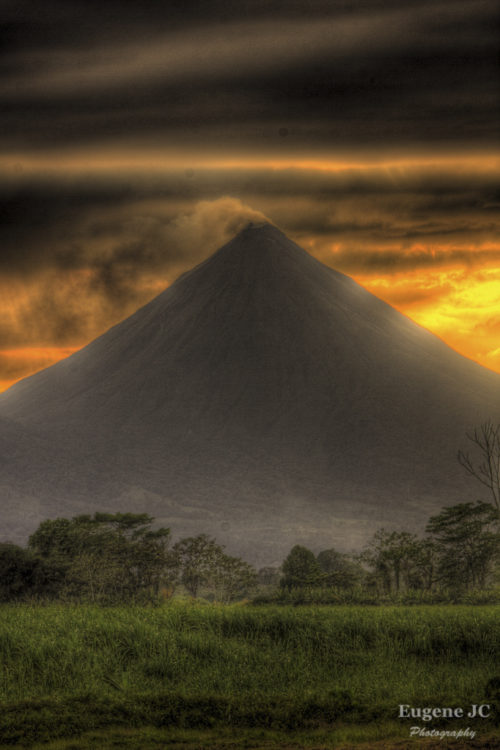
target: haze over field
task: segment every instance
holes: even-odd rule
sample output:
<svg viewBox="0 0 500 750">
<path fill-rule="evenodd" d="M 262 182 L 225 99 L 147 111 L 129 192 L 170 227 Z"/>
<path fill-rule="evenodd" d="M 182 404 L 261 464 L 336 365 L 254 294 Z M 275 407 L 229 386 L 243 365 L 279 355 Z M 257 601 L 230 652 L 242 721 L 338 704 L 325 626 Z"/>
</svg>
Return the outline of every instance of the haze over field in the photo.
<svg viewBox="0 0 500 750">
<path fill-rule="evenodd" d="M 152 0 L 107 0 L 97 5 L 76 0 L 8 0 L 1 4 L 0 165 L 0 389 L 80 348 L 145 303 L 176 278 L 219 247 L 257 213 L 270 219 L 321 261 L 344 272 L 484 366 L 500 371 L 500 246 L 498 242 L 498 116 L 497 3 L 492 0 L 409 0 L 403 4 L 395 0 L 264 2 L 159 3 Z"/>
<path fill-rule="evenodd" d="M 292 544 L 303 543 L 314 548 L 358 548 L 381 525 L 422 528 L 429 515 L 443 505 L 461 501 L 472 489 L 455 462 L 466 428 L 499 415 L 500 376 L 457 354 L 441 341 L 359 286 L 350 278 L 319 263 L 268 222 L 253 221 L 211 257 L 180 278 L 146 306 L 68 359 L 15 385 L 0 397 L 0 438 L 9 448 L 2 456 L 3 529 L 20 538 L 45 518 L 104 510 L 148 512 L 180 535 L 207 532 L 249 560 L 278 563 Z"/>
</svg>

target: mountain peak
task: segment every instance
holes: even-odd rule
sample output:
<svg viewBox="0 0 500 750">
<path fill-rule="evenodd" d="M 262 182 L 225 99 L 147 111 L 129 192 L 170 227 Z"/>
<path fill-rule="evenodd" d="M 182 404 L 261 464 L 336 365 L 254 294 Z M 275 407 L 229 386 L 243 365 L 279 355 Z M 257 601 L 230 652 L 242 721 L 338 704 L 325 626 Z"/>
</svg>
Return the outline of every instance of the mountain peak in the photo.
<svg viewBox="0 0 500 750">
<path fill-rule="evenodd" d="M 242 232 L 248 232 L 256 230 L 266 230 L 264 229 L 271 230 L 276 229 L 275 225 L 274 225 L 267 221 L 261 221 L 259 222 L 255 221 L 251 221 L 243 228 Z"/>
<path fill-rule="evenodd" d="M 243 268 L 258 261 L 261 272 L 268 273 L 269 269 L 267 263 L 273 260 L 278 262 L 287 259 L 288 263 L 300 260 L 301 263 L 316 264 L 317 262 L 304 250 L 291 240 L 288 236 L 272 223 L 265 221 L 260 222 L 250 221 L 247 225 L 216 253 L 208 259 L 208 263 L 212 259 L 238 265 Z M 260 260 L 267 264 L 264 268 L 260 266 Z"/>
<path fill-rule="evenodd" d="M 242 241 L 251 243 L 256 246 L 260 243 L 279 238 L 288 244 L 294 244 L 284 233 L 273 224 L 267 221 L 250 221 L 228 244 L 238 244 Z"/>
</svg>

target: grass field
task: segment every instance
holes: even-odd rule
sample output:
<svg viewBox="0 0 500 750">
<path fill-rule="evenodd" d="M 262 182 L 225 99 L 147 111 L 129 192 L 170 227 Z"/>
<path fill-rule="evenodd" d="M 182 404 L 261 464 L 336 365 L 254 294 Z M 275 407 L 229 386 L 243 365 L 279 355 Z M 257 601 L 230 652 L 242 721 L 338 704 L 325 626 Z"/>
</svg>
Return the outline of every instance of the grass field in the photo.
<svg viewBox="0 0 500 750">
<path fill-rule="evenodd" d="M 139 749 L 181 746 L 185 748 L 274 747 L 346 747 L 409 736 L 409 727 L 415 723 L 432 728 L 473 727 L 480 737 L 495 736 L 495 678 L 500 676 L 500 606 L 359 607 L 324 607 L 218 606 L 174 602 L 157 608 L 135 607 L 100 608 L 82 605 L 4 606 L 0 609 L 0 746 L 38 747 L 54 748 L 127 747 Z M 491 719 L 428 723 L 398 719 L 397 706 L 404 703 L 414 706 L 468 706 L 472 703 L 489 703 L 493 706 Z"/>
</svg>

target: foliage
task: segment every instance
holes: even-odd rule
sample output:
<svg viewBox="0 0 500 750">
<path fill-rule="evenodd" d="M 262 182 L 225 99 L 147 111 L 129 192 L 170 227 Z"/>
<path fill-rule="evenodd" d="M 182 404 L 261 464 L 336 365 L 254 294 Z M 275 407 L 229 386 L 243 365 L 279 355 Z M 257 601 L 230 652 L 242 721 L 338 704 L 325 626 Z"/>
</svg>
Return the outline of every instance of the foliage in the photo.
<svg viewBox="0 0 500 750">
<path fill-rule="evenodd" d="M 242 597 L 249 593 L 255 588 L 257 580 L 257 575 L 254 568 L 249 564 L 239 558 L 221 554 L 217 560 L 217 564 L 210 581 L 215 594 L 216 600 L 222 602 L 230 602 Z"/>
<path fill-rule="evenodd" d="M 204 595 L 225 602 L 246 596 L 255 588 L 257 576 L 253 567 L 241 559 L 225 554 L 222 547 L 205 535 L 181 539 L 170 549 L 170 530 L 165 528 L 152 529 L 153 518 L 146 514 L 96 512 L 93 516 L 81 515 L 70 519 L 60 518 L 43 521 L 29 540 L 28 550 L 9 544 L 0 545 L 0 601 L 10 601 L 31 596 L 36 597 L 108 604 L 131 601 L 158 601 L 172 595 L 179 580 L 194 598 L 203 590 Z"/>
<path fill-rule="evenodd" d="M 373 584 L 380 594 L 388 595 L 414 591 L 433 591 L 438 588 L 453 590 L 455 597 L 459 597 L 464 590 L 481 589 L 494 582 L 492 574 L 499 555 L 498 512 L 491 504 L 478 502 L 460 504 L 443 508 L 439 514 L 430 518 L 426 528 L 428 538 L 420 539 L 412 534 L 381 529 L 377 531 L 360 556 L 360 560 L 370 568 Z"/>
<path fill-rule="evenodd" d="M 434 556 L 434 549 L 428 541 L 419 539 L 416 535 L 406 532 L 388 531 L 382 528 L 375 533 L 360 557 L 361 561 L 371 567 L 374 573 L 376 583 L 387 593 L 416 588 L 430 588 L 433 578 Z"/>
<path fill-rule="evenodd" d="M 462 599 L 463 591 L 483 590 L 496 584 L 495 566 L 500 556 L 500 535 L 498 531 L 498 512 L 492 504 L 478 502 L 460 504 L 442 509 L 441 513 L 430 518 L 426 530 L 429 536 L 424 539 L 405 531 L 391 531 L 381 528 L 373 536 L 356 560 L 333 549 L 321 551 L 316 559 L 311 551 L 299 546 L 293 548 L 284 562 L 281 587 L 289 591 L 297 590 L 290 599 L 282 594 L 267 596 L 263 593 L 259 600 L 301 603 L 323 602 L 344 603 L 351 601 L 397 601 L 399 597 L 410 601 L 412 592 L 420 592 L 414 601 L 422 601 L 421 592 L 428 592 L 427 601 L 441 600 L 438 591 L 445 591 L 444 600 L 449 600 L 449 592 L 453 592 L 454 599 Z M 495 600 L 495 594 L 486 594 L 486 601 Z M 363 564 L 369 569 L 364 572 L 359 563 Z M 352 592 L 345 595 L 342 591 Z"/>
<path fill-rule="evenodd" d="M 180 578 L 181 582 L 193 597 L 197 597 L 203 587 L 209 590 L 218 601 L 228 602 L 249 592 L 256 585 L 256 573 L 253 567 L 239 558 L 229 556 L 225 554 L 222 547 L 206 535 L 202 534 L 196 537 L 184 538 L 174 545 L 173 550 L 180 572 Z"/>
<path fill-rule="evenodd" d="M 215 574 L 219 557 L 223 554 L 222 548 L 212 539 L 204 534 L 194 537 L 185 538 L 176 543 L 173 548 L 180 570 L 180 580 L 191 595 L 196 598 L 201 587 L 207 584 Z"/>
<path fill-rule="evenodd" d="M 0 543 L 0 602 L 12 601 L 22 599 L 34 592 L 44 577 L 43 564 L 30 551 L 10 543 Z"/>
<path fill-rule="evenodd" d="M 29 549 L 43 560 L 49 573 L 50 586 L 46 586 L 43 593 L 98 602 L 117 602 L 142 597 L 155 597 L 161 585 L 172 581 L 175 575 L 175 560 L 168 548 L 170 531 L 164 528 L 153 530 L 151 526 L 153 519 L 147 514 L 116 513 L 95 513 L 94 516 L 82 515 L 71 519 L 45 520 L 30 538 Z"/>
<path fill-rule="evenodd" d="M 360 564 L 349 558 L 349 556 L 341 553 L 334 549 L 328 549 L 320 552 L 317 556 L 317 561 L 325 576 L 325 583 L 330 586 L 342 589 L 350 589 L 360 584 L 364 577 L 364 572 Z"/>
<path fill-rule="evenodd" d="M 281 578 L 280 585 L 284 588 L 290 589 L 311 586 L 318 586 L 325 578 L 320 566 L 312 551 L 300 545 L 296 545 L 291 550 L 289 554 L 283 563 L 282 568 L 283 577 Z"/>
<path fill-rule="evenodd" d="M 472 503 L 468 502 L 445 508 L 436 516 L 431 517 L 427 526 L 427 531 L 433 539 L 439 551 L 438 571 L 440 579 L 446 586 L 458 590 L 485 586 L 491 573 L 494 562 L 498 559 L 500 536 L 497 531 L 498 511 L 492 504 L 480 502 Z"/>
</svg>

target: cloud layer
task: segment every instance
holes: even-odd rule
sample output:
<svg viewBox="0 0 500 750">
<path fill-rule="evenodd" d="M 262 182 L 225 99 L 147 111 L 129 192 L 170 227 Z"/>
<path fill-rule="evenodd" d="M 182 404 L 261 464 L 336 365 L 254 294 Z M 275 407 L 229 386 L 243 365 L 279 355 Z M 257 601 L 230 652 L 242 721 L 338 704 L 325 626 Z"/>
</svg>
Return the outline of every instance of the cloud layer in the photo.
<svg viewBox="0 0 500 750">
<path fill-rule="evenodd" d="M 276 151 L 330 150 L 334 152 L 364 148 L 421 147 L 444 148 L 475 144 L 487 148 L 498 142 L 493 114 L 498 111 L 496 50 L 498 7 L 494 0 L 427 0 L 400 2 L 372 0 L 357 2 L 322 2 L 182 3 L 182 8 L 158 2 L 127 2 L 83 3 L 78 0 L 52 0 L 41 5 L 33 0 L 3 2 L 0 14 L 4 38 L 0 92 L 4 149 L 39 150 L 80 146 L 129 147 L 150 145 L 171 149 Z"/>
</svg>

